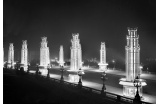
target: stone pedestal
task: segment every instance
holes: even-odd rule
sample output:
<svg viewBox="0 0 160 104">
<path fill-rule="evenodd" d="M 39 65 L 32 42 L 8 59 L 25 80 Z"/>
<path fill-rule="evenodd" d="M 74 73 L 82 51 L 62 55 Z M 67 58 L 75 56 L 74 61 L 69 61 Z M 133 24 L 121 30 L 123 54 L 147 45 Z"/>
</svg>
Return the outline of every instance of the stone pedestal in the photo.
<svg viewBox="0 0 160 104">
<path fill-rule="evenodd" d="M 123 77 L 121 80 L 120 78 L 120 83 L 118 84 L 123 85 L 123 95 L 129 97 L 133 97 L 134 98 L 136 94 L 137 89 L 134 85 L 132 81 L 126 81 L 125 77 L 124 79 Z M 142 86 L 138 88 L 139 94 L 142 98 L 142 93 L 143 95 L 142 91 L 142 87 L 147 85 L 145 81 L 141 79 L 140 80 Z"/>
<path fill-rule="evenodd" d="M 69 83 L 70 82 L 76 83 L 79 82 L 79 75 L 78 77 L 77 71 L 68 70 L 69 75 L 68 76 Z"/>
<path fill-rule="evenodd" d="M 79 76 L 76 74 L 70 74 L 68 75 L 69 79 L 69 82 L 78 82 L 79 80 Z"/>
<path fill-rule="evenodd" d="M 97 64 L 99 65 L 99 69 L 103 71 L 107 70 L 107 64 L 108 66 L 107 62 L 106 64 L 101 63 Z"/>
<path fill-rule="evenodd" d="M 47 66 L 46 67 L 42 66 L 39 66 L 39 71 L 41 74 L 42 75 L 47 76 L 48 73 Z"/>
</svg>

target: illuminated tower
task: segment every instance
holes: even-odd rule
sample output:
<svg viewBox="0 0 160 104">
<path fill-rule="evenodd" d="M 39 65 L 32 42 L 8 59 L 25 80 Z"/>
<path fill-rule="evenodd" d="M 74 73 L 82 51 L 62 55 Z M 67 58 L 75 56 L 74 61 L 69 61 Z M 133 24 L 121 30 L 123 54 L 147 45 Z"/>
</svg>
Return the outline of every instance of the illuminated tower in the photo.
<svg viewBox="0 0 160 104">
<path fill-rule="evenodd" d="M 99 69 L 104 71 L 105 70 L 107 69 L 107 65 L 108 65 L 106 62 L 106 51 L 105 42 L 101 42 L 100 56 L 100 63 L 97 65 L 99 65 Z"/>
<path fill-rule="evenodd" d="M 28 53 L 27 44 L 27 40 L 23 40 L 22 43 L 23 41 L 21 52 L 21 64 L 24 68 L 24 71 L 27 71 L 28 59 Z"/>
<path fill-rule="evenodd" d="M 76 71 L 80 70 L 78 69 L 82 67 L 82 53 L 80 41 L 78 37 L 79 37 L 79 34 L 78 33 L 76 34 L 71 35 L 73 36 L 73 39 L 71 39 L 71 43 L 72 45 L 70 49 L 71 49 L 71 67 L 70 65 L 71 69 L 72 70 Z"/>
<path fill-rule="evenodd" d="M 42 37 L 42 39 L 40 51 L 40 65 L 38 65 L 42 68 L 43 68 L 45 69 L 41 69 L 39 70 L 43 73 L 41 74 L 46 74 L 48 72 L 46 68 L 48 68 L 46 67 L 50 64 L 49 51 L 49 47 L 47 47 L 47 42 L 48 44 L 47 39 L 47 37 Z"/>
<path fill-rule="evenodd" d="M 59 64 L 60 66 L 64 66 L 64 62 L 65 64 L 64 59 L 63 46 L 63 45 L 60 46 L 59 57 Z"/>
<path fill-rule="evenodd" d="M 125 55 L 126 53 L 125 58 L 126 58 L 125 61 L 126 74 L 126 78 L 124 78 L 120 79 L 120 83 L 119 84 L 123 85 L 123 93 L 125 96 L 134 97 L 136 93 L 136 89 L 133 84 L 134 79 L 138 76 L 140 79 L 140 52 L 139 39 L 139 35 L 137 35 L 137 28 L 131 29 L 133 28 L 128 28 L 128 34 L 126 38 L 127 40 L 127 45 L 125 47 Z M 146 85 L 145 81 L 141 79 L 140 81 L 143 87 L 144 86 Z M 139 88 L 140 94 L 141 97 L 142 95 L 142 87 Z"/>
<path fill-rule="evenodd" d="M 8 54 L 8 68 L 14 68 L 14 48 L 13 43 L 10 43 Z"/>
</svg>

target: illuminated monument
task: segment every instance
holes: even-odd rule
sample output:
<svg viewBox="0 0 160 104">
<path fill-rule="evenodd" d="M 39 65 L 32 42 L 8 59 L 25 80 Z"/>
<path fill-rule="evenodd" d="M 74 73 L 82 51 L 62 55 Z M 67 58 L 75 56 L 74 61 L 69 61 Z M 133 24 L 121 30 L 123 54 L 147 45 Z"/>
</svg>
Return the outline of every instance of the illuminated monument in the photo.
<svg viewBox="0 0 160 104">
<path fill-rule="evenodd" d="M 71 35 L 73 36 L 73 39 L 71 41 L 72 45 L 70 49 L 71 49 L 71 64 L 70 69 L 76 71 L 78 71 L 82 66 L 82 53 L 81 46 L 79 38 L 79 34 L 78 33 L 76 34 Z"/>
<path fill-rule="evenodd" d="M 83 65 L 82 58 L 82 53 L 81 46 L 79 38 L 79 34 L 78 33 L 76 34 L 72 34 L 73 38 L 72 40 L 71 38 L 71 43 L 72 45 L 70 49 L 71 49 L 71 57 L 70 61 L 71 65 L 70 66 L 70 70 L 67 70 L 71 72 L 71 74 L 69 74 L 69 81 L 72 82 L 78 82 L 79 81 L 79 77 L 77 73 L 78 72 L 81 67 L 82 69 L 82 63 Z"/>
<path fill-rule="evenodd" d="M 126 38 L 127 38 L 127 45 L 125 47 L 125 55 L 126 53 L 125 59 L 126 57 L 125 62 L 126 74 L 126 78 L 124 78 L 120 79 L 120 83 L 119 84 L 123 85 L 123 95 L 126 96 L 130 97 L 134 97 L 136 94 L 137 89 L 135 88 L 133 83 L 136 77 L 138 76 L 140 78 L 140 52 L 139 39 L 139 35 L 137 35 L 137 28 L 131 29 L 133 28 L 128 28 L 128 34 Z M 141 79 L 139 79 L 139 81 L 141 84 L 142 85 L 138 90 L 141 97 L 142 97 L 142 87 L 146 85 L 145 81 Z"/>
<path fill-rule="evenodd" d="M 27 67 L 28 64 L 28 53 L 27 44 L 27 40 L 23 40 L 25 41 L 21 41 L 23 42 L 21 52 L 21 66 L 24 67 L 24 71 L 28 71 L 27 70 L 28 65 Z"/>
<path fill-rule="evenodd" d="M 9 47 L 8 56 L 8 68 L 14 68 L 14 48 L 13 43 L 10 43 Z"/>
<path fill-rule="evenodd" d="M 42 74 L 47 74 L 48 72 L 47 68 L 48 66 L 49 64 L 50 66 L 49 52 L 49 47 L 47 47 L 47 42 L 48 44 L 47 39 L 47 37 L 42 37 L 42 39 L 40 51 L 40 66 L 39 64 L 40 69 L 39 69 Z"/>
<path fill-rule="evenodd" d="M 59 63 L 58 61 L 59 65 L 60 66 L 64 66 L 64 62 L 65 64 L 64 59 L 63 46 L 63 45 L 60 46 L 59 57 Z"/>
<path fill-rule="evenodd" d="M 99 65 L 99 69 L 104 71 L 105 70 L 107 69 L 107 65 L 108 65 L 106 62 L 106 51 L 105 42 L 101 42 L 100 56 L 100 63 L 97 65 Z"/>
</svg>

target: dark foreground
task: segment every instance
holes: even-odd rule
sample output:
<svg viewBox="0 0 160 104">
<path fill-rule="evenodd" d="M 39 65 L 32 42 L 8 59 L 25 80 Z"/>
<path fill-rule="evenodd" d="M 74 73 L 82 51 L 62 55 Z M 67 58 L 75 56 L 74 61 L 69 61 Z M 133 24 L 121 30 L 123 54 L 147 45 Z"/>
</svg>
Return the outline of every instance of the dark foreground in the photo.
<svg viewBox="0 0 160 104">
<path fill-rule="evenodd" d="M 24 73 L 23 75 L 19 74 L 17 75 L 15 71 L 4 69 L 3 72 L 3 91 L 4 89 L 3 96 L 4 94 L 3 98 L 4 104 L 13 104 L 21 103 L 19 104 L 30 103 L 35 103 L 40 104 L 38 103 L 44 104 L 48 103 L 57 104 L 116 104 L 114 103 L 120 104 L 120 103 L 113 101 L 108 99 L 108 100 L 104 99 L 102 96 L 98 95 L 94 95 L 94 94 L 82 91 L 79 89 L 72 88 L 62 85 L 64 84 L 59 84 L 49 80 L 46 78 L 39 77 L 35 75 L 31 75 Z"/>
</svg>

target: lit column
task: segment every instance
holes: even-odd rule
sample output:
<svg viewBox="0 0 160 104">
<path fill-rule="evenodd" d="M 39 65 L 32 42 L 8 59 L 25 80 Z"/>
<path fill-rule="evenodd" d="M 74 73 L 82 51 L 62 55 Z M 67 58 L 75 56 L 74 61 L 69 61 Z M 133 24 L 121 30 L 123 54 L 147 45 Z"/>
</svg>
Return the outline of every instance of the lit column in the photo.
<svg viewBox="0 0 160 104">
<path fill-rule="evenodd" d="M 14 48 L 13 43 L 10 43 L 9 47 L 8 56 L 8 68 L 14 68 Z"/>
<path fill-rule="evenodd" d="M 82 53 L 80 41 L 79 36 L 78 32 L 77 34 L 72 34 L 73 39 L 71 39 L 71 43 L 72 45 L 70 49 L 71 49 L 71 53 L 70 66 L 70 70 L 67 70 L 71 72 L 71 74 L 69 74 L 69 81 L 72 82 L 78 82 L 79 78 L 78 74 L 77 76 L 77 72 L 81 67 L 82 69 L 82 63 L 83 65 L 82 58 Z"/>
<path fill-rule="evenodd" d="M 73 70 L 78 71 L 80 67 L 81 69 L 82 65 L 82 53 L 80 41 L 78 37 L 79 37 L 79 34 L 73 34 L 72 37 L 73 35 L 73 39 L 71 41 L 72 46 L 71 47 L 71 67 L 70 65 L 71 70 Z"/>
<path fill-rule="evenodd" d="M 126 78 L 124 78 L 120 79 L 120 83 L 119 84 L 123 85 L 123 94 L 126 96 L 130 97 L 134 97 L 136 93 L 136 89 L 133 84 L 133 82 L 137 76 L 140 78 L 140 52 L 139 39 L 139 35 L 137 35 L 137 28 L 133 29 L 132 28 L 128 28 L 127 43 L 126 47 L 125 48 L 126 55 L 125 58 L 125 62 L 126 74 Z M 141 81 L 143 87 L 144 86 L 146 85 L 146 82 L 143 80 L 142 79 L 138 80 Z M 142 96 L 142 92 L 140 92 L 140 96 Z M 142 87 L 141 86 L 140 91 L 142 91 Z"/>
<path fill-rule="evenodd" d="M 28 63 L 28 53 L 27 44 L 27 40 L 21 41 L 24 43 L 22 43 L 21 56 L 21 66 L 24 67 L 24 71 L 28 71 L 27 70 L 28 65 L 27 67 Z"/>
<path fill-rule="evenodd" d="M 100 63 L 97 65 L 99 65 L 99 69 L 104 71 L 105 70 L 107 69 L 107 65 L 108 65 L 106 62 L 106 51 L 105 42 L 101 42 L 100 56 Z"/>
<path fill-rule="evenodd" d="M 59 57 L 59 66 L 64 66 L 64 62 L 65 64 L 64 59 L 64 58 L 63 45 L 60 46 Z"/>
<path fill-rule="evenodd" d="M 47 42 L 48 44 L 47 37 L 42 37 L 42 40 L 40 50 L 40 63 L 39 67 L 40 67 L 39 71 L 43 74 L 47 74 L 48 72 L 47 68 L 50 63 L 50 61 L 49 54 L 50 56 L 49 51 L 49 47 L 47 47 Z"/>
</svg>

